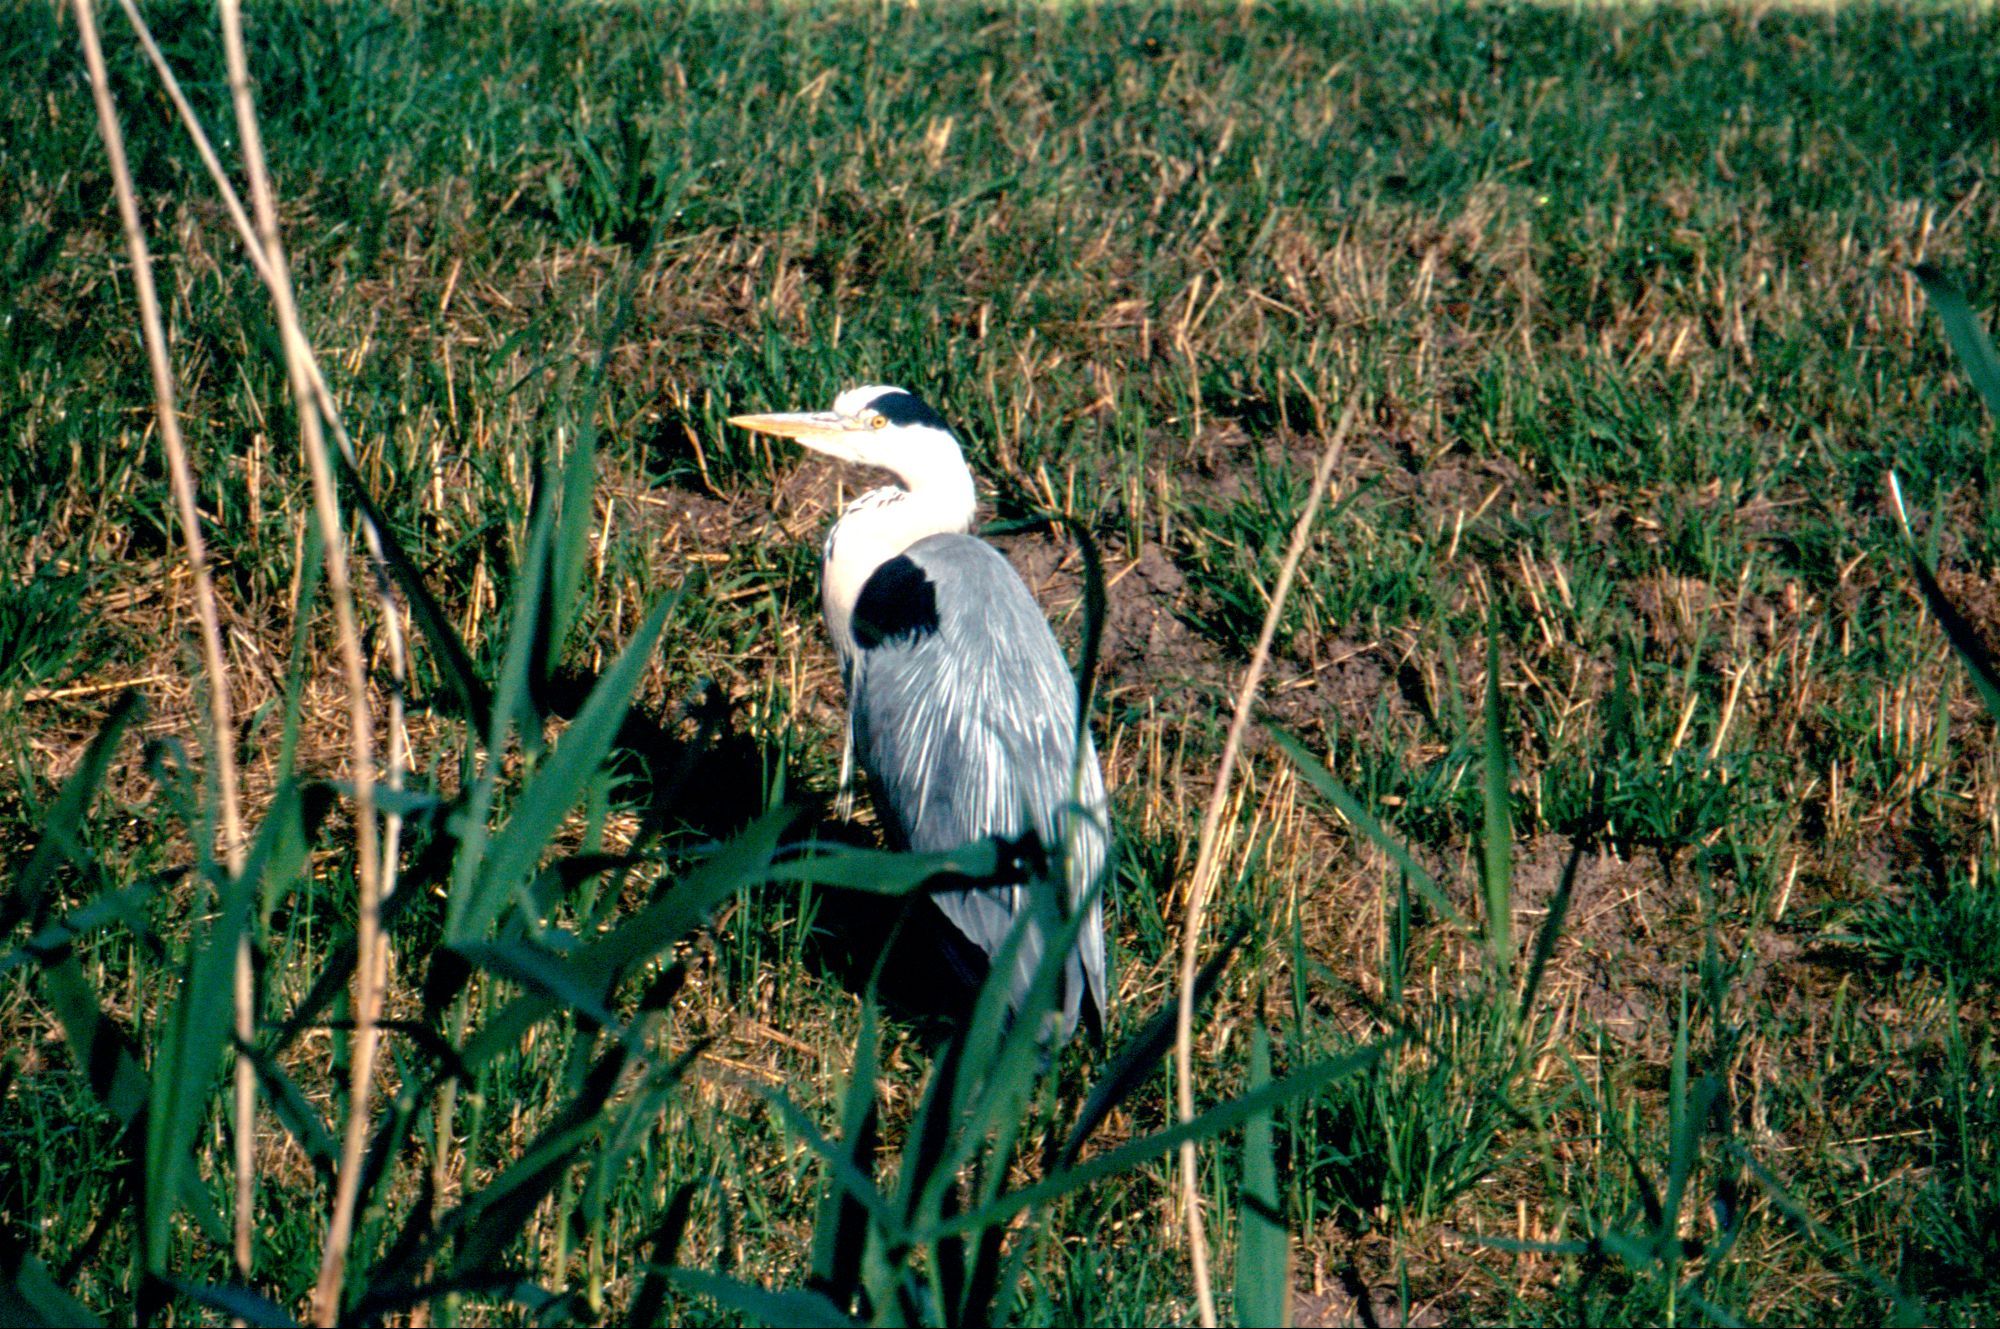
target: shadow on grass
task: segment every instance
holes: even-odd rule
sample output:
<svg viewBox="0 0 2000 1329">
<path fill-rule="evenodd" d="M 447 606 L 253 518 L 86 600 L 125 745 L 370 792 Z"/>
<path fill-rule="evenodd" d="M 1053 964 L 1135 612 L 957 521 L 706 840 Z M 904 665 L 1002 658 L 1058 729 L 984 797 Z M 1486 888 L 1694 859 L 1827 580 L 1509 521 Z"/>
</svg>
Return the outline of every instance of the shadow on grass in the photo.
<svg viewBox="0 0 2000 1329">
<path fill-rule="evenodd" d="M 872 982 L 886 1009 L 913 1026 L 932 1052 L 966 1016 L 989 968 L 987 957 L 925 896 L 890 898 L 873 892 L 826 886 L 808 888 L 772 883 L 759 887 L 754 919 L 789 912 L 805 916 L 808 931 L 801 956 L 811 972 L 830 978 L 855 996 L 865 996 Z M 779 746 L 746 733 L 727 697 L 712 684 L 677 716 L 635 709 L 627 714 L 613 747 L 612 765 L 621 777 L 625 800 L 641 817 L 640 837 L 666 841 L 726 842 L 768 809 L 772 793 L 770 774 L 784 766 Z M 783 796 L 802 811 L 782 843 L 881 848 L 880 836 L 870 825 L 837 815 L 832 794 L 787 782 Z M 573 718 L 598 681 L 585 671 L 565 670 L 550 679 L 542 699 L 550 715 Z"/>
</svg>

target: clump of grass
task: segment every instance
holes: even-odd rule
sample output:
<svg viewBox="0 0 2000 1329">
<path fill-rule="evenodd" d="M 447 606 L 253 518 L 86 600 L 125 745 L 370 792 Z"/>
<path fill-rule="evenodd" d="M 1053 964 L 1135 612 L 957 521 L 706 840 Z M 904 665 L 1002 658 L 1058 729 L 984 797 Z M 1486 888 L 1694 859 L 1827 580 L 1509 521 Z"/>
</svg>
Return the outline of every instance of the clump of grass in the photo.
<svg viewBox="0 0 2000 1329">
<path fill-rule="evenodd" d="M 0 673 L 18 690 L 59 688 L 100 665 L 107 645 L 100 634 L 75 630 L 81 605 L 88 590 L 85 578 L 76 572 L 65 573 L 47 564 L 27 572 L 21 581 L 0 586 Z"/>
<path fill-rule="evenodd" d="M 1956 866 L 1946 868 L 1937 882 L 1912 882 L 1895 899 L 1871 901 L 1856 913 L 1848 927 L 1862 949 L 1907 972 L 1926 971 L 1968 989 L 1990 987 L 2000 973 L 2000 908 L 1990 887 Z"/>
</svg>

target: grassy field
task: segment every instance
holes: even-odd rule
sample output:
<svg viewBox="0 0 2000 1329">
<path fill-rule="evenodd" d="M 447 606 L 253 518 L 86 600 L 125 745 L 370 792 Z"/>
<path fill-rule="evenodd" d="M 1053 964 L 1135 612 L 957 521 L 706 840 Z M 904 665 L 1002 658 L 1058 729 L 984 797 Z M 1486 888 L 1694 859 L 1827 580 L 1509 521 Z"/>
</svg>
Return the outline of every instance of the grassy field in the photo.
<svg viewBox="0 0 2000 1329">
<path fill-rule="evenodd" d="M 411 757 L 374 1172 L 347 1284 L 353 1318 L 741 1321 L 821 1312 L 843 1184 L 811 1140 L 877 1135 L 883 1188 L 923 1186 L 934 1028 L 903 1002 L 864 1012 L 875 901 L 741 864 L 757 837 L 872 840 L 833 817 L 842 693 L 817 612 L 817 542 L 855 477 L 725 426 L 732 412 L 818 407 L 862 381 L 906 384 L 958 424 L 995 518 L 1059 512 L 1095 535 L 1109 592 L 1097 726 L 1121 845 L 1107 903 L 1117 992 L 1105 1048 L 1069 1047 L 1047 1080 L 994 1078 L 961 1123 L 971 1198 L 1034 1187 L 1092 1083 L 1174 991 L 1183 886 L 1233 696 L 1331 420 L 1365 402 L 1292 598 L 1235 798 L 1205 956 L 1242 937 L 1196 1032 L 1197 1099 L 1219 1105 L 1272 1074 L 1342 1070 L 1203 1145 L 1201 1178 L 1224 1313 L 1251 1319 L 1280 1278 L 1245 1186 L 1275 1185 L 1297 1322 L 1989 1321 L 1999 1310 L 2000 755 L 1993 722 L 1918 590 L 1884 478 L 1898 471 L 1919 548 L 1976 637 L 2000 645 L 2000 476 L 1993 431 L 1910 267 L 1940 265 L 1984 312 L 2000 302 L 2000 15 L 1988 6 L 1265 5 L 1217 8 L 254 5 L 250 57 L 304 320 L 358 449 L 357 474 L 503 711 L 488 744 L 433 633 L 412 625 Z M 304 1314 L 327 1224 L 346 1087 L 356 876 L 345 695 L 276 322 L 200 164 L 117 11 L 100 16 L 162 289 L 223 616 L 249 818 L 265 849 L 248 898 L 214 868 L 217 813 L 193 612 L 74 15 L 36 2 L 0 17 L 0 724 L 0 1303 L 10 1320 L 53 1314 L 60 1286 L 100 1317 Z M 994 1220 L 1007 1275 L 983 1306 L 940 1252 L 870 1238 L 863 1282 L 945 1292 L 860 1308 L 879 1317 L 1156 1324 L 1194 1319 L 1187 1241 L 1163 1155 Z M 232 1119 L 211 977 L 236 910 L 256 942 L 262 1071 L 255 1305 L 227 1301 Z M 213 12 L 167 3 L 144 10 L 228 160 L 235 144 Z M 1083 632 L 1081 560 L 1063 537 L 1001 537 L 1073 646 Z M 1171 1124 L 1171 1080 L 1147 1068 L 1080 1154 L 1099 1159 Z M 630 716 L 592 708 L 637 634 Z M 526 864 L 510 878 L 466 846 L 481 817 Z M 381 613 L 363 609 L 378 698 L 389 695 Z M 606 937 L 627 948 L 586 993 L 573 980 Z M 714 904 L 658 934 L 663 903 Z M 458 910 L 492 900 L 481 941 Z"/>
</svg>

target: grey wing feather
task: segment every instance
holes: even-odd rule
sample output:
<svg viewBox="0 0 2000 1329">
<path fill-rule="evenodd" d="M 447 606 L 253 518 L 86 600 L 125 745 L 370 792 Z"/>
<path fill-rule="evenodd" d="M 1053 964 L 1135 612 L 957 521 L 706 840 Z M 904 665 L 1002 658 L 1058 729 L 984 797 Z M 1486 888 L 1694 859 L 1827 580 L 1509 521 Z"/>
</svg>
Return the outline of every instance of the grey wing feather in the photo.
<svg viewBox="0 0 2000 1329">
<path fill-rule="evenodd" d="M 895 839 L 915 850 L 945 850 L 991 835 L 1018 836 L 1031 825 L 1052 856 L 1066 851 L 1069 905 L 1074 907 L 1104 871 L 1109 841 L 1107 800 L 1097 756 L 1086 732 L 1080 778 L 1076 758 L 1076 688 L 1063 654 L 1032 596 L 1005 559 L 992 547 L 968 535 L 931 536 L 905 551 L 936 588 L 937 630 L 853 652 L 850 678 L 850 718 L 856 754 L 875 787 L 879 811 Z M 1020 886 L 940 893 L 935 900 L 954 924 L 990 955 L 999 949 L 1026 901 Z M 1074 1032 L 1086 994 L 1101 1016 L 1104 1009 L 1105 949 L 1100 902 L 1094 896 L 1064 977 L 1064 1035 Z M 1017 1000 L 1028 985 L 1043 950 L 1038 927 L 1025 936 L 1013 976 Z"/>
</svg>

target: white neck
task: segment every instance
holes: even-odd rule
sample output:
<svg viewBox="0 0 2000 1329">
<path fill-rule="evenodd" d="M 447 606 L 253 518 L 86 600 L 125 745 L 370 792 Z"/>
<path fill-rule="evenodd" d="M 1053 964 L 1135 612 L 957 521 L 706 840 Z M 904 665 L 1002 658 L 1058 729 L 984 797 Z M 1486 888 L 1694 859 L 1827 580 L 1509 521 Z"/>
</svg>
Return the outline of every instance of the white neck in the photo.
<svg viewBox="0 0 2000 1329">
<path fill-rule="evenodd" d="M 954 465 L 941 465 L 898 474 L 905 487 L 887 486 L 863 493 L 848 505 L 828 535 L 823 554 L 823 611 L 830 636 L 844 661 L 855 649 L 848 630 L 854 606 L 867 580 L 882 565 L 929 535 L 969 532 L 975 514 L 976 495 L 971 474 L 960 460 Z"/>
</svg>

